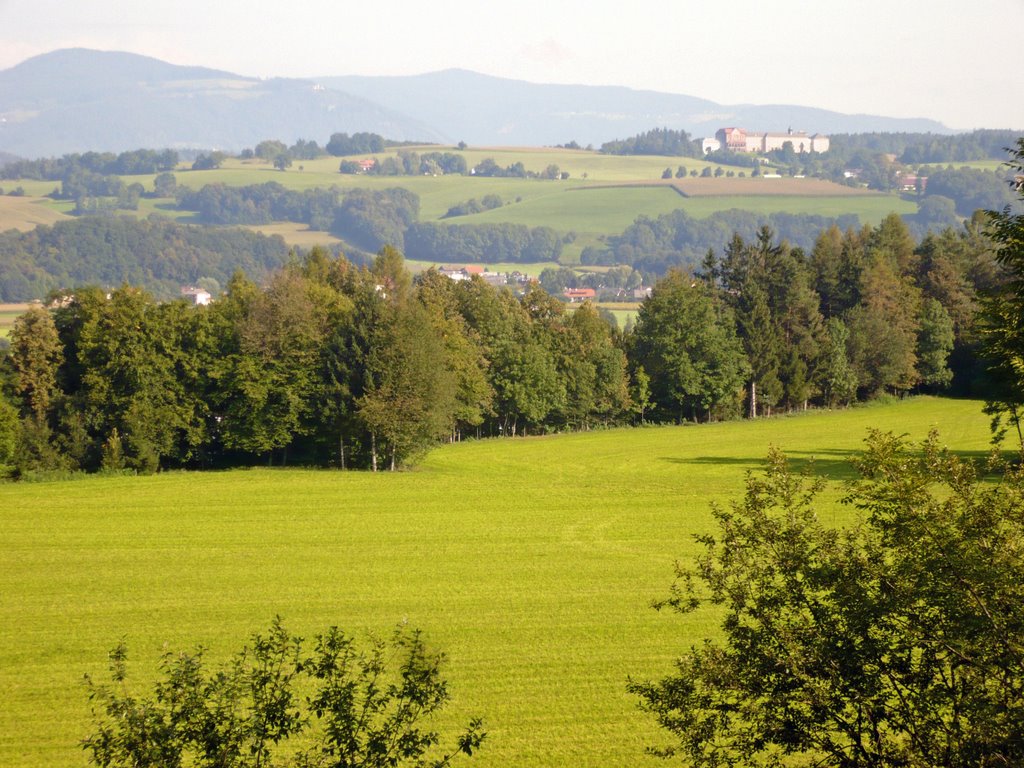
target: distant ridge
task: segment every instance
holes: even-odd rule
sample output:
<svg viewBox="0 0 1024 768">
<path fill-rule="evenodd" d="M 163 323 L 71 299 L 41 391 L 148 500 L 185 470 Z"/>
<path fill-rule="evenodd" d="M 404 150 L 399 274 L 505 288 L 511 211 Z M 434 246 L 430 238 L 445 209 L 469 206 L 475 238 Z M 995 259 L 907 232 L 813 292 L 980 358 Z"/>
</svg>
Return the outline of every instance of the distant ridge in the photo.
<svg viewBox="0 0 1024 768">
<path fill-rule="evenodd" d="M 428 126 L 362 98 L 320 87 L 312 81 L 289 79 L 262 80 L 207 68 L 179 66 L 136 54 L 75 49 L 66 49 L 38 56 L 0 73 L 0 150 L 28 158 L 91 150 L 118 151 L 140 148 L 187 148 L 239 150 L 271 137 L 291 142 L 302 137 L 324 144 L 333 132 L 371 131 L 398 139 L 436 140 L 442 138 Z"/>
<path fill-rule="evenodd" d="M 596 145 L 658 127 L 684 129 L 695 137 L 714 135 L 716 129 L 733 124 L 751 130 L 802 130 L 827 134 L 877 131 L 953 133 L 938 121 L 843 114 L 808 107 L 785 105 L 723 105 L 696 97 L 608 86 L 534 84 L 456 69 L 404 77 L 327 76 L 313 80 L 276 78 L 265 80 L 197 66 L 180 66 L 137 54 L 67 48 L 38 56 L 0 73 L 0 152 L 31 158 L 87 151 L 121 151 L 140 148 L 244 149 L 268 138 L 292 142 L 302 137 L 325 144 L 333 132 L 370 131 L 392 139 L 449 142 L 463 140 L 476 145 L 545 146 L 573 141 Z"/>
<path fill-rule="evenodd" d="M 397 77 L 322 77 L 319 81 L 330 87 L 367 98 L 383 106 L 404 111 L 434 126 L 441 132 L 475 144 L 544 146 L 575 141 L 596 146 L 616 138 L 624 138 L 658 127 L 684 129 L 694 137 L 713 136 L 718 127 L 737 126 L 756 131 L 804 130 L 810 133 L 855 133 L 881 131 L 951 134 L 952 130 L 935 120 L 891 118 L 867 115 L 849 115 L 811 107 L 788 105 L 724 105 L 702 98 L 614 86 L 551 85 L 494 77 L 460 69 L 451 69 L 421 75 Z"/>
</svg>

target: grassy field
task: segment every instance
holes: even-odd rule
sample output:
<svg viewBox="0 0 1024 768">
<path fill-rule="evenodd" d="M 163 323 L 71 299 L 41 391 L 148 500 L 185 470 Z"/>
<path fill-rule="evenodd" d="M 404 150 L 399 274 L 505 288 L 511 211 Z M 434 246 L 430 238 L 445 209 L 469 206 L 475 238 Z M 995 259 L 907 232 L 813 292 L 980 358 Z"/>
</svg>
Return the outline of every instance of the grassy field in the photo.
<svg viewBox="0 0 1024 768">
<path fill-rule="evenodd" d="M 69 217 L 52 205 L 52 201 L 44 198 L 32 197 L 18 197 L 5 195 L 0 197 L 0 232 L 12 229 L 23 231 L 30 231 L 40 224 L 49 225 Z"/>
<path fill-rule="evenodd" d="M 616 319 L 619 329 L 624 329 L 629 321 L 635 322 L 641 304 L 633 302 L 599 302 L 596 306 L 607 309 Z"/>
<path fill-rule="evenodd" d="M 528 170 L 540 172 L 552 163 L 570 174 L 569 180 L 554 180 L 452 176 L 385 177 L 338 174 L 339 157 L 297 162 L 284 173 L 261 160 L 227 160 L 222 168 L 208 171 L 177 170 L 177 184 L 194 189 L 214 183 L 238 186 L 275 182 L 293 190 L 336 187 L 340 189 L 404 187 L 420 195 L 422 221 L 438 220 L 454 205 L 490 194 L 499 195 L 507 205 L 487 213 L 450 220 L 457 224 L 496 221 L 553 227 L 562 232 L 575 231 L 583 238 L 578 246 L 567 249 L 565 262 L 572 262 L 584 244 L 596 242 L 597 236 L 619 233 L 640 215 L 655 217 L 681 207 L 702 218 L 716 211 L 737 207 L 761 212 L 815 213 L 829 216 L 856 212 L 864 223 L 876 223 L 890 212 L 914 212 L 915 206 L 892 195 L 872 194 L 813 179 L 692 178 L 664 181 L 660 177 L 666 166 L 674 170 L 680 165 L 699 172 L 710 163 L 694 158 L 604 155 L 594 152 L 548 148 L 471 148 L 463 152 L 470 167 L 489 157 L 504 167 L 520 161 Z M 27 229 L 62 218 L 74 205 L 68 201 L 8 202 L 28 198 L 0 198 L 0 228 Z M 142 199 L 135 215 L 143 217 L 155 212 L 188 222 L 193 214 L 175 210 L 172 199 Z M 289 244 L 305 246 L 327 241 L 322 236 L 295 227 L 274 224 Z M 52 191 L 54 182 L 6 181 L 9 187 L 23 186 L 27 194 L 41 197 Z M 124 176 L 125 183 L 138 182 L 151 191 L 154 175 Z M 417 147 L 418 151 L 453 151 L 452 147 Z M 685 199 L 670 188 L 677 184 L 691 196 Z M 586 195 L 565 193 L 586 190 Z"/>
<path fill-rule="evenodd" d="M 453 704 L 441 728 L 477 713 L 486 717 L 490 738 L 473 766 L 662 766 L 642 750 L 663 737 L 624 690 L 626 677 L 661 677 L 681 650 L 715 630 L 710 619 L 659 614 L 648 607 L 671 583 L 673 561 L 694 556 L 693 534 L 710 530 L 709 503 L 740 497 L 744 472 L 758 467 L 770 445 L 782 446 L 799 463 L 817 456 L 815 468 L 831 481 L 819 512 L 828 523 L 847 524 L 856 513 L 836 504 L 851 454 L 859 449 L 868 426 L 886 427 L 921 439 L 935 425 L 952 448 L 981 455 L 987 445 L 987 422 L 979 403 L 921 398 L 900 403 L 748 423 L 606 431 L 541 438 L 475 441 L 436 449 L 415 472 L 392 474 L 260 469 L 200 474 L 170 473 L 145 478 L 95 477 L 68 482 L 0 486 L 3 533 L 0 567 L 0 767 L 86 764 L 77 742 L 88 730 L 88 708 L 80 676 L 104 674 L 107 650 L 124 637 L 141 681 L 164 650 L 204 645 L 221 658 L 280 613 L 290 630 L 307 635 L 335 623 L 353 632 L 386 632 L 402 619 L 425 630 L 432 641 L 449 653 Z"/>
<path fill-rule="evenodd" d="M 30 305 L 25 303 L 0 303 L 0 338 L 7 338 L 13 326 L 15 319 L 26 311 Z"/>
</svg>

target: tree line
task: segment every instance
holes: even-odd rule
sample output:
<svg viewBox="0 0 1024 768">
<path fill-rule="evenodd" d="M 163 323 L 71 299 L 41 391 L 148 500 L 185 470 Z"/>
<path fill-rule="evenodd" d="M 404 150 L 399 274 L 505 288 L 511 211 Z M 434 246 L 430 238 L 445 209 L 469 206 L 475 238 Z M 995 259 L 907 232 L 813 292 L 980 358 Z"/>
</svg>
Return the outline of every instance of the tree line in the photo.
<svg viewBox="0 0 1024 768">
<path fill-rule="evenodd" d="M 377 468 L 400 467 L 443 438 L 589 428 L 644 420 L 673 421 L 754 417 L 816 405 L 839 406 L 882 393 L 945 389 L 957 378 L 961 390 L 975 385 L 978 330 L 974 319 L 979 292 L 999 281 L 987 240 L 976 227 L 915 243 L 895 214 L 876 228 L 824 230 L 810 253 L 791 246 L 765 227 L 750 242 L 736 234 L 721 253 L 709 252 L 696 274 L 673 270 L 654 286 L 633 327 L 621 332 L 588 304 L 572 312 L 535 283 L 520 296 L 477 280 L 455 282 L 431 269 L 413 281 L 398 250 L 385 246 L 368 269 L 318 248 L 269 275 L 262 288 L 239 272 L 227 281 L 225 295 L 207 307 L 159 301 L 143 290 L 127 285 L 110 293 L 85 287 L 58 297 L 54 310 L 34 309 L 16 322 L 7 359 L 8 392 L 18 416 L 18 468 L 135 469 L 280 461 Z"/>
<path fill-rule="evenodd" d="M 753 240 L 761 228 L 767 226 L 792 245 L 810 250 L 822 230 L 834 225 L 842 229 L 860 228 L 859 216 L 849 214 L 834 218 L 808 214 L 775 213 L 766 215 L 735 209 L 716 212 L 705 218 L 697 218 L 680 209 L 654 218 L 641 215 L 619 235 L 607 237 L 603 246 L 587 246 L 581 254 L 581 263 L 597 265 L 627 265 L 651 275 L 662 275 L 672 268 L 694 268 L 710 248 L 720 252 L 737 233 L 746 240 Z"/>
<path fill-rule="evenodd" d="M 0 166 L 0 179 L 28 179 L 52 181 L 59 181 L 78 171 L 104 175 L 141 175 L 173 170 L 179 162 L 179 154 L 174 150 L 168 149 L 162 150 L 140 149 L 117 154 L 106 152 L 71 153 L 58 158 L 47 158 L 32 160 L 16 160 Z"/>
<path fill-rule="evenodd" d="M 720 255 L 711 250 L 694 276 L 676 270 L 659 283 L 642 307 L 630 341 L 632 370 L 643 368 L 650 381 L 652 403 L 665 416 L 712 419 L 739 415 L 739 409 L 751 416 L 804 407 L 809 401 L 832 407 L 886 392 L 894 394 L 922 387 L 936 390 L 948 387 L 957 375 L 961 388 L 977 387 L 976 351 L 980 334 L 975 320 L 979 294 L 999 282 L 989 244 L 977 226 L 914 243 L 899 217 L 892 215 L 875 228 L 842 231 L 833 226 L 822 232 L 810 253 L 774 240 L 770 229 L 762 229 L 753 243 L 736 235 Z"/>
<path fill-rule="evenodd" d="M 829 154 L 848 159 L 861 150 L 872 153 L 895 155 L 900 162 L 908 165 L 963 162 L 994 159 L 1005 160 L 1007 149 L 1015 146 L 1018 136 L 1017 132 L 1010 130 L 979 129 L 970 132 L 953 134 L 873 132 L 854 134 L 834 134 L 830 136 Z"/>
<path fill-rule="evenodd" d="M 182 301 L 160 302 L 141 289 L 126 286 L 109 293 L 87 287 L 61 297 L 52 311 L 36 307 L 17 321 L 4 367 L 18 426 L 16 466 L 23 472 L 50 469 L 130 469 L 143 472 L 170 466 L 211 466 L 269 460 L 377 468 L 402 466 L 438 440 L 468 434 L 521 434 L 529 430 L 588 427 L 621 419 L 629 408 L 627 362 L 614 330 L 590 307 L 568 317 L 561 304 L 536 287 L 520 298 L 478 280 L 458 284 L 432 270 L 414 284 L 397 251 L 386 247 L 369 270 L 317 249 L 274 274 L 262 289 L 239 273 L 228 282 L 226 295 L 206 307 L 191 307 Z"/>
<path fill-rule="evenodd" d="M 701 155 L 700 149 L 685 130 L 675 130 L 667 128 L 656 128 L 625 139 L 606 142 L 601 145 L 600 150 L 604 154 L 623 155 L 651 155 L 697 157 Z"/>
</svg>

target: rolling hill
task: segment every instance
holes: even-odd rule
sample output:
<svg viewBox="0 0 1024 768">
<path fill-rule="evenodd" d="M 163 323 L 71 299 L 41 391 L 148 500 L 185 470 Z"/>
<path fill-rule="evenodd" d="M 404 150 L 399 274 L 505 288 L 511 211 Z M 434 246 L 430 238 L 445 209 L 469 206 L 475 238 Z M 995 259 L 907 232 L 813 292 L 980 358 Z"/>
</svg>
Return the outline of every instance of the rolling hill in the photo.
<svg viewBox="0 0 1024 768">
<path fill-rule="evenodd" d="M 425 125 L 354 95 L 326 89 L 310 81 L 286 79 L 262 80 L 199 67 L 181 67 L 136 54 L 69 49 L 38 56 L 0 73 L 0 150 L 29 158 L 87 151 L 121 151 L 138 148 L 187 148 L 239 150 L 267 138 L 310 138 L 324 144 L 332 132 L 371 131 L 394 138 L 439 139 L 439 134 Z"/>
</svg>

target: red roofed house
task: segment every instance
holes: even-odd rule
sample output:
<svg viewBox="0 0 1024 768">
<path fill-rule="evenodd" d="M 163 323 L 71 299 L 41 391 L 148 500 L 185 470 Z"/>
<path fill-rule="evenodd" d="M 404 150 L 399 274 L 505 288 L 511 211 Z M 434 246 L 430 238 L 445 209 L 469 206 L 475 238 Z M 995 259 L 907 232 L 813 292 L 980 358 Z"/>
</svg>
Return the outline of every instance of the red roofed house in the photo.
<svg viewBox="0 0 1024 768">
<path fill-rule="evenodd" d="M 563 291 L 563 295 L 569 302 L 576 303 L 588 300 L 592 300 L 596 298 L 596 290 L 588 288 L 567 288 Z"/>
</svg>

